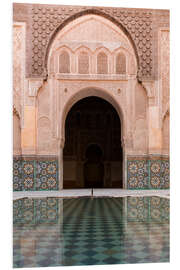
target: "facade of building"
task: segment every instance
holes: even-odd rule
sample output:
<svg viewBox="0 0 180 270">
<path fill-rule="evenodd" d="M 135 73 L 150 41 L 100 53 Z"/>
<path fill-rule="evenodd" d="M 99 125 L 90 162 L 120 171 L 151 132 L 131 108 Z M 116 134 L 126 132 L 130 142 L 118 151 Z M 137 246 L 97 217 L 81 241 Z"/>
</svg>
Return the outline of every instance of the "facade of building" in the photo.
<svg viewBox="0 0 180 270">
<path fill-rule="evenodd" d="M 168 189 L 170 184 L 169 177 L 169 10 L 164 10 L 69 6 L 26 4 L 13 4 L 13 187 L 14 191 L 27 190 L 58 190 L 64 188 L 114 187 L 130 189 Z"/>
</svg>

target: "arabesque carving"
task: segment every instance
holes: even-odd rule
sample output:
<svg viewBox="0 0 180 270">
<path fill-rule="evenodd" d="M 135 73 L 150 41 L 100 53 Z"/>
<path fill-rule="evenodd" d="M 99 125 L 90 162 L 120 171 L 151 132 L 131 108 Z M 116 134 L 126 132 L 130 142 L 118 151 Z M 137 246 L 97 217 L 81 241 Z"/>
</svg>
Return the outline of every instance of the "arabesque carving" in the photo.
<svg viewBox="0 0 180 270">
<path fill-rule="evenodd" d="M 65 26 L 69 22 L 81 16 L 88 14 L 95 14 L 106 18 L 110 20 L 120 27 L 129 38 L 134 48 L 138 62 L 138 77 L 141 81 L 142 78 L 150 78 L 153 74 L 153 59 L 152 55 L 153 51 L 153 10 L 118 8 L 95 7 L 65 6 L 44 5 L 34 4 L 27 7 L 29 9 L 28 16 L 28 21 L 32 26 L 29 31 L 30 41 L 28 45 L 28 63 L 29 67 L 27 67 L 28 71 L 27 77 L 47 77 L 47 57 L 49 48 L 51 41 L 57 32 Z"/>
</svg>

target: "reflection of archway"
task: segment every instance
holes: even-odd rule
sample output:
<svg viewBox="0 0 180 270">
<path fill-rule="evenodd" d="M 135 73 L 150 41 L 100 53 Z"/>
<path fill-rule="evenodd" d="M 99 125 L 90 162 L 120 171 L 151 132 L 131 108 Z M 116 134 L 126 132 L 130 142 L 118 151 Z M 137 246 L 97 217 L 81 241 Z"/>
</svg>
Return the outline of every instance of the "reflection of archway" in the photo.
<svg viewBox="0 0 180 270">
<path fill-rule="evenodd" d="M 65 123 L 65 144 L 63 154 L 63 184 L 64 188 L 68 188 L 100 187 L 122 187 L 122 170 L 123 158 L 121 142 L 121 123 L 117 112 L 113 106 L 104 99 L 94 96 L 90 96 L 81 99 L 73 105 L 67 115 Z M 102 150 L 103 156 L 99 154 Z"/>
</svg>

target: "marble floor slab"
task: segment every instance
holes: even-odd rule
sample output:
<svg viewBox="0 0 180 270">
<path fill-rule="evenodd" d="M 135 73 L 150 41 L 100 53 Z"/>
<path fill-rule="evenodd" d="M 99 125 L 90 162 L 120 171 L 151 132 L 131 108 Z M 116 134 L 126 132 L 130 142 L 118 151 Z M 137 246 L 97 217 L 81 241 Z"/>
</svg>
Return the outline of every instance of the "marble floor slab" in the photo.
<svg viewBox="0 0 180 270">
<path fill-rule="evenodd" d="M 54 191 L 33 191 L 13 192 L 13 199 L 19 199 L 25 197 L 35 197 L 33 198 L 39 197 L 37 198 L 46 197 L 78 197 L 91 196 L 92 190 L 93 189 L 64 189 L 66 190 Z"/>
<path fill-rule="evenodd" d="M 136 190 L 118 189 L 93 189 L 93 196 L 96 197 L 100 196 L 117 197 L 134 196 L 158 196 L 168 198 L 170 195 L 170 191 L 168 190 Z"/>
<path fill-rule="evenodd" d="M 118 189 L 66 189 L 58 191 L 31 191 L 13 192 L 13 200 L 20 199 L 26 197 L 40 198 L 45 197 L 81 197 L 92 196 L 92 193 L 94 197 L 114 197 L 139 196 L 157 196 L 167 198 L 169 198 L 170 194 L 170 190 L 132 190 L 120 189 L 116 188 Z"/>
</svg>

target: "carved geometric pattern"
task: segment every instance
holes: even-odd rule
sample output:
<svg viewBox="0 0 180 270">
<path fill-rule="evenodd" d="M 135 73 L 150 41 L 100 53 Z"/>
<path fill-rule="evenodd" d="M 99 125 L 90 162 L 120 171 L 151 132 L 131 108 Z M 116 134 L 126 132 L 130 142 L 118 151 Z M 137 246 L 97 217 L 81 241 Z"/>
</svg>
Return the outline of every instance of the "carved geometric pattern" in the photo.
<svg viewBox="0 0 180 270">
<path fill-rule="evenodd" d="M 23 66 L 22 54 L 23 50 L 22 46 L 23 40 L 23 31 L 22 27 L 17 26 L 13 28 L 13 89 L 20 94 L 22 85 L 22 70 Z"/>
<path fill-rule="evenodd" d="M 169 169 L 169 160 L 160 158 L 154 159 L 146 159 L 138 157 L 138 161 L 137 159 L 133 159 L 127 160 L 127 175 L 128 189 L 169 189 L 170 183 L 169 174 L 170 176 Z"/>
<path fill-rule="evenodd" d="M 170 46 L 169 35 L 169 31 L 161 31 L 160 34 L 160 39 L 161 57 L 161 70 L 162 88 L 162 99 L 163 111 L 164 111 L 166 107 L 169 100 L 169 90 L 170 84 L 169 86 L 170 60 L 170 55 L 169 57 L 170 51 Z"/>
<path fill-rule="evenodd" d="M 89 9 L 91 13 L 97 14 L 114 19 L 125 28 L 125 29 L 134 42 L 137 51 L 139 63 L 138 77 L 151 77 L 152 73 L 152 11 L 124 9 L 119 8 L 93 7 L 86 7 L 58 6 L 34 5 L 34 8 L 32 8 L 32 14 L 30 13 L 32 17 L 32 44 L 31 72 L 30 76 L 38 77 L 46 75 L 45 64 L 45 56 L 48 44 L 53 33 L 57 30 L 58 26 L 63 25 L 67 19 L 76 17 L 74 16 L 81 11 L 82 15 L 87 13 Z"/>
<path fill-rule="evenodd" d="M 53 190 L 58 190 L 59 183 L 58 178 L 58 164 L 57 160 L 45 160 L 41 161 L 37 160 L 23 160 L 20 158 L 14 158 L 13 165 L 13 190 L 16 191 L 22 191 Z"/>
<path fill-rule="evenodd" d="M 154 196 L 152 197 L 127 197 L 127 219 L 128 221 L 137 222 L 143 222 L 141 221 L 150 222 L 157 222 L 157 223 L 170 220 L 169 219 L 169 211 L 170 205 L 169 207 L 170 202 L 169 199 Z"/>
</svg>

